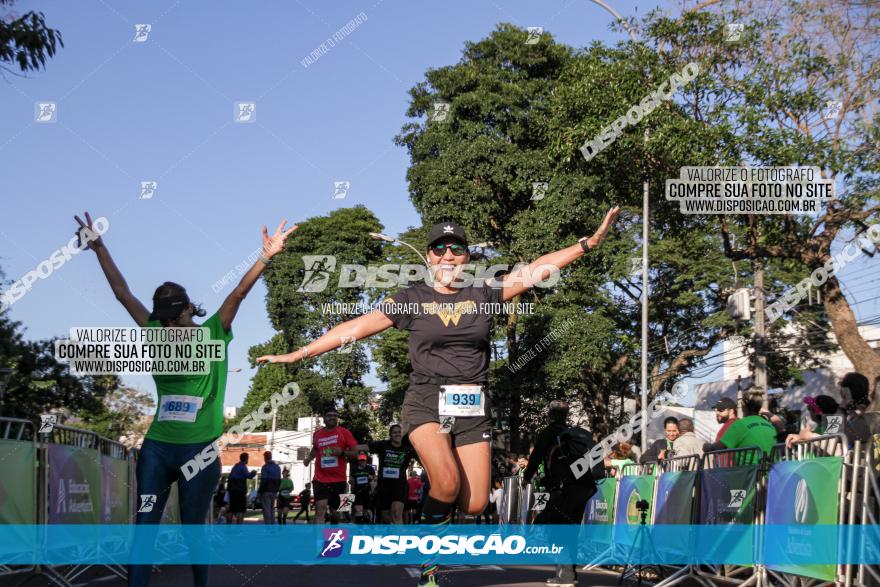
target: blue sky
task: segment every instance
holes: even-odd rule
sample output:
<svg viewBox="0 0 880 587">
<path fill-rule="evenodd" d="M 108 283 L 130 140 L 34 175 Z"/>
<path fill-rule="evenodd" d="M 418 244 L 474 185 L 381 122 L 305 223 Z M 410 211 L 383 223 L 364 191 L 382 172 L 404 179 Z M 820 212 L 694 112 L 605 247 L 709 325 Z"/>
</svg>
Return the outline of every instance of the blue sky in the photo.
<svg viewBox="0 0 880 587">
<path fill-rule="evenodd" d="M 148 306 L 153 289 L 164 280 L 179 282 L 212 313 L 230 288 L 214 293 L 211 286 L 259 246 L 261 225 L 274 226 L 283 216 L 292 222 L 361 203 L 376 213 L 391 234 L 420 223 L 409 201 L 405 179 L 408 157 L 392 140 L 406 120 L 407 89 L 422 80 L 425 69 L 457 62 L 465 41 L 483 38 L 500 22 L 543 27 L 559 41 L 574 46 L 623 38 L 610 30 L 611 16 L 588 1 L 406 3 L 394 0 L 371 2 L 274 2 L 225 4 L 202 1 L 18 1 L 14 11 L 43 10 L 49 25 L 62 31 L 65 45 L 42 72 L 0 81 L 0 155 L 3 161 L 3 221 L 0 225 L 0 263 L 8 278 L 16 280 L 69 240 L 74 228 L 73 215 L 87 210 L 111 222 L 105 240 L 134 293 Z M 79 255 L 36 286 L 9 310 L 33 339 L 64 335 L 74 326 L 128 326 L 131 320 L 114 298 L 92 254 Z M 265 287 L 259 282 L 245 302 L 234 325 L 235 339 L 230 348 L 230 368 L 243 368 L 241 373 L 230 373 L 226 404 L 241 404 L 253 373 L 246 361 L 247 348 L 273 335 L 264 308 Z M 300 61 L 361 12 L 367 20 L 307 68 Z M 34 102 L 57 102 L 57 123 L 34 123 Z M 234 123 L 234 102 L 256 102 L 256 123 Z M 618 3 L 625 16 L 643 13 L 655 3 Z M 139 200 L 140 181 L 158 181 L 155 197 Z M 333 199 L 334 181 L 352 182 L 346 199 Z M 152 25 L 146 42 L 132 43 L 139 22 Z M 126 381 L 149 391 L 155 390 L 149 377 L 126 377 Z M 865 273 L 862 258 L 850 270 Z M 876 315 L 876 305 L 864 315 Z"/>
</svg>

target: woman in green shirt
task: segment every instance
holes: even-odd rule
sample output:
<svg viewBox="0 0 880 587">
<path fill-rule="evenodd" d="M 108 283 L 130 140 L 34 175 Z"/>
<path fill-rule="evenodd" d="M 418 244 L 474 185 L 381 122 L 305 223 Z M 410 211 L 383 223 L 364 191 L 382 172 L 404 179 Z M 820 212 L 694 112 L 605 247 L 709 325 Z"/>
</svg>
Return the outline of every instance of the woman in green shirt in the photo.
<svg viewBox="0 0 880 587">
<path fill-rule="evenodd" d="M 289 514 L 294 486 L 293 482 L 290 478 L 290 470 L 286 468 L 282 471 L 282 479 L 280 483 L 279 491 L 277 499 L 277 507 L 278 511 L 277 515 L 279 524 L 286 524 L 288 514 Z"/>
<path fill-rule="evenodd" d="M 241 304 L 273 256 L 283 250 L 285 240 L 297 227 L 285 230 L 286 220 L 282 221 L 271 238 L 264 225 L 262 254 L 224 301 L 218 311 L 200 324 L 194 323 L 193 317 L 205 317 L 206 311 L 191 302 L 184 287 L 172 282 L 165 282 L 155 290 L 152 313 L 133 295 L 100 236 L 95 233 L 88 211 L 83 222 L 77 215 L 78 235 L 96 255 L 101 268 L 117 299 L 139 327 L 208 328 L 210 340 L 224 344 L 223 360 L 212 360 L 208 374 L 168 375 L 153 374 L 157 390 L 157 410 L 139 453 L 136 474 L 139 503 L 136 524 L 159 524 L 172 484 L 177 481 L 181 524 L 203 524 L 210 510 L 213 493 L 222 472 L 216 442 L 223 432 L 223 407 L 228 366 L 225 349 L 233 338 L 231 326 Z M 144 586 L 149 583 L 151 569 L 150 565 L 131 565 L 129 569 L 128 585 Z M 194 585 L 207 585 L 209 566 L 193 565 Z M 201 464 L 194 472 L 190 465 L 194 462 Z"/>
</svg>

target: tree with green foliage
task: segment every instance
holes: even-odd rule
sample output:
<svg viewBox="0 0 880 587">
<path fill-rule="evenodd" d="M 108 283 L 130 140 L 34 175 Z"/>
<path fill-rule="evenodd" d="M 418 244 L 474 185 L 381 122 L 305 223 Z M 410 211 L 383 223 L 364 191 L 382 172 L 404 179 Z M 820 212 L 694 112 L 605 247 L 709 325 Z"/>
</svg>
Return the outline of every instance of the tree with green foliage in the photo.
<svg viewBox="0 0 880 587">
<path fill-rule="evenodd" d="M 61 34 L 58 30 L 46 26 L 44 13 L 31 11 L 21 15 L 17 15 L 10 12 L 0 16 L 0 71 L 16 73 L 4 64 L 14 62 L 22 72 L 35 71 L 45 67 L 46 59 L 54 56 L 58 46 L 64 47 Z M 0 10 L 14 5 L 15 0 L 0 0 Z"/>
</svg>

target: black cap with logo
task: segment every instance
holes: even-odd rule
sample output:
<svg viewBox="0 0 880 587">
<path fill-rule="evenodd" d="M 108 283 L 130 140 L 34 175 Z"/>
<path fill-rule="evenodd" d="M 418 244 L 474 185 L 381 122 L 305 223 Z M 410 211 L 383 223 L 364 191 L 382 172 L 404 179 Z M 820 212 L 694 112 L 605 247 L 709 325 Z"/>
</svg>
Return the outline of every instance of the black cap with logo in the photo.
<svg viewBox="0 0 880 587">
<path fill-rule="evenodd" d="M 714 410 L 721 411 L 731 409 L 736 409 L 736 403 L 731 399 L 726 397 L 722 397 L 714 406 Z"/>
<path fill-rule="evenodd" d="M 428 239 L 427 246 L 429 247 L 436 242 L 445 238 L 451 238 L 460 241 L 463 245 L 468 246 L 468 240 L 464 229 L 455 222 L 443 222 L 433 225 L 428 235 Z"/>
<path fill-rule="evenodd" d="M 186 294 L 175 294 L 167 297 L 154 298 L 153 303 L 153 310 L 149 317 L 150 321 L 159 320 L 173 320 L 179 317 L 184 310 L 190 305 L 190 300 Z"/>
</svg>

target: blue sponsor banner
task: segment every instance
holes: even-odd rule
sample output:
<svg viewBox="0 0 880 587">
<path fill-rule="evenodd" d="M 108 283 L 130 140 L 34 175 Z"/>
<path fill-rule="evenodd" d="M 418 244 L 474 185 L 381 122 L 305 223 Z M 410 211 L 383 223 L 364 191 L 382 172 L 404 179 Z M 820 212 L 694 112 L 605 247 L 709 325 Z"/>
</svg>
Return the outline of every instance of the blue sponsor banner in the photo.
<svg viewBox="0 0 880 587">
<path fill-rule="evenodd" d="M 44 526 L 0 525 L 0 564 L 10 562 L 21 564 L 23 555 L 33 563 L 51 565 L 88 564 L 336 564 L 417 565 L 430 556 L 440 564 L 490 564 L 503 565 L 588 564 L 594 561 L 587 555 L 592 541 L 607 543 L 612 525 L 561 526 L 503 526 L 453 525 L 437 536 L 429 526 L 300 525 L 268 526 L 254 524 L 209 526 L 51 525 Z M 700 526 L 678 525 L 618 526 L 615 532 L 631 533 L 629 540 L 639 547 L 602 555 L 603 564 L 755 564 L 754 545 L 764 534 L 764 564 L 792 564 L 794 558 L 809 552 L 811 564 L 859 563 L 880 564 L 880 554 L 864 545 L 880 543 L 878 526 L 816 526 L 796 544 L 787 539 L 793 527 L 748 525 Z M 695 547 L 686 552 L 671 552 L 651 546 L 682 541 L 693 535 Z M 831 536 L 850 533 L 849 547 L 836 552 L 824 547 Z M 712 550 L 701 547 L 711 543 Z"/>
</svg>

